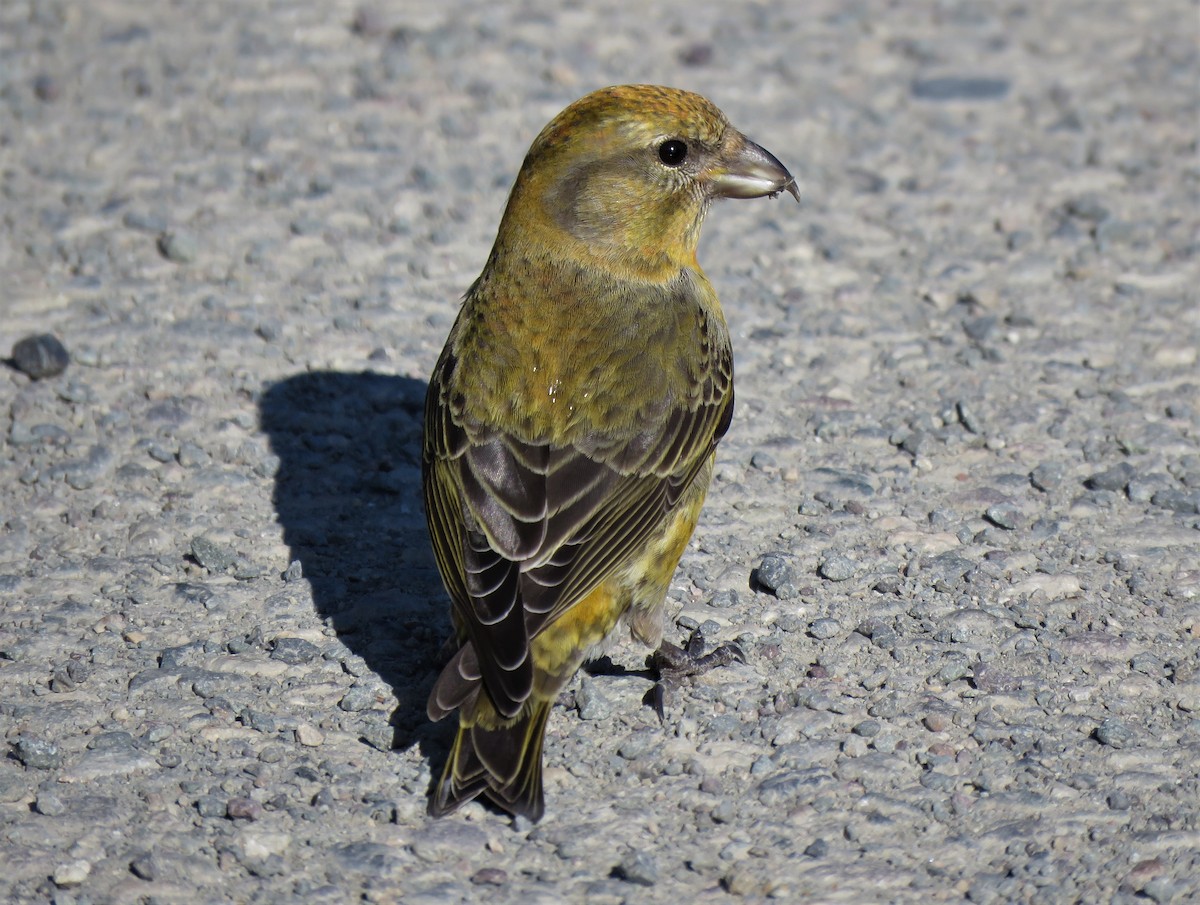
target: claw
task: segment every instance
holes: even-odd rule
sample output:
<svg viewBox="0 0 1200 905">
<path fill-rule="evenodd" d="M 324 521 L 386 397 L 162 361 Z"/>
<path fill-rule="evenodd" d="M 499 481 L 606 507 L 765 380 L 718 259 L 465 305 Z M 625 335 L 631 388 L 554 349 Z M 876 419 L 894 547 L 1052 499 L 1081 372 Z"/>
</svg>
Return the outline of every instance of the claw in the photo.
<svg viewBox="0 0 1200 905">
<path fill-rule="evenodd" d="M 655 712 L 659 719 L 661 725 L 665 723 L 665 707 L 667 691 L 665 684 L 660 680 L 653 685 L 647 692 L 643 698 L 643 703 L 651 707 Z"/>
<path fill-rule="evenodd" d="M 734 662 L 746 663 L 744 651 L 736 642 L 723 643 L 705 654 L 707 643 L 700 630 L 695 629 L 682 647 L 665 641 L 647 659 L 647 665 L 659 673 L 659 680 L 646 695 L 644 702 L 653 707 L 661 722 L 665 722 L 665 703 L 668 692 L 682 680 Z"/>
</svg>

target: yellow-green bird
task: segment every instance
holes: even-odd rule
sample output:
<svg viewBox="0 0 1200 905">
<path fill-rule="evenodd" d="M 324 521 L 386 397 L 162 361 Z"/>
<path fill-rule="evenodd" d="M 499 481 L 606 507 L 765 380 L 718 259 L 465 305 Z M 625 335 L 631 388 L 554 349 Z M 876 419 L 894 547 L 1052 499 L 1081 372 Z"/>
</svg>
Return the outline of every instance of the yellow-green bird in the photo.
<svg viewBox="0 0 1200 905">
<path fill-rule="evenodd" d="M 428 524 L 439 569 L 451 600 L 457 648 L 435 683 L 426 710 L 433 721 L 459 710 L 459 727 L 446 767 L 429 803 L 431 815 L 444 815 L 482 794 L 505 811 L 537 821 L 544 812 L 541 764 L 547 717 L 557 695 L 585 660 L 597 656 L 622 625 L 652 649 L 662 641 L 664 603 L 669 583 L 693 530 L 712 476 L 716 445 L 729 427 L 733 405 L 733 367 L 729 335 L 721 306 L 695 255 L 702 222 L 713 199 L 798 193 L 792 176 L 774 156 L 742 135 L 710 101 L 696 94 L 664 86 L 607 87 L 575 101 L 548 124 L 532 144 L 511 192 L 493 249 L 480 276 L 471 287 L 430 380 L 425 409 L 423 484 Z"/>
</svg>

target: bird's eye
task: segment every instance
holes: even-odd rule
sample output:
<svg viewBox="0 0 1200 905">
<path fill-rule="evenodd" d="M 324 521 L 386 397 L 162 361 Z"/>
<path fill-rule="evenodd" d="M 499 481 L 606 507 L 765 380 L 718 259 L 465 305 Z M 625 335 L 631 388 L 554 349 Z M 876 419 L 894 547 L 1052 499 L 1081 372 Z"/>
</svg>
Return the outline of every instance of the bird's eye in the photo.
<svg viewBox="0 0 1200 905">
<path fill-rule="evenodd" d="M 658 151 L 659 157 L 662 163 L 670 167 L 679 167 L 685 160 L 688 153 L 688 145 L 680 139 L 669 139 L 660 145 Z"/>
</svg>

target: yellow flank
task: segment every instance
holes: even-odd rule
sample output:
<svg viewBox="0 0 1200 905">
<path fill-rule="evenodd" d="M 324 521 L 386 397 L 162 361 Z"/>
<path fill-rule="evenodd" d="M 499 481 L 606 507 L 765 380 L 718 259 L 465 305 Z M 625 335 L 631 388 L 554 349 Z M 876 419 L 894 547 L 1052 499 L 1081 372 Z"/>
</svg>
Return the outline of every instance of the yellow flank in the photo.
<svg viewBox="0 0 1200 905">
<path fill-rule="evenodd" d="M 583 659 L 583 652 L 600 644 L 611 634 L 628 603 L 628 592 L 613 578 L 601 584 L 547 627 L 532 641 L 531 650 L 534 662 L 547 679 L 534 691 L 544 696 L 556 695 L 562 683 L 572 675 Z"/>
<path fill-rule="evenodd" d="M 427 520 L 439 567 L 452 602 L 458 647 L 435 684 L 426 709 L 433 720 L 459 711 L 459 730 L 430 804 L 431 814 L 444 815 L 482 794 L 501 809 L 536 820 L 542 816 L 541 753 L 547 719 L 556 696 L 586 658 L 597 654 L 622 624 L 646 645 L 659 645 L 668 586 L 696 524 L 712 474 L 715 448 L 731 421 L 733 398 L 733 359 L 726 322 L 715 292 L 695 260 L 701 225 L 714 199 L 798 193 L 782 163 L 741 134 L 709 100 L 687 91 L 643 85 L 602 88 L 564 109 L 535 139 L 518 174 L 488 261 L 469 291 L 431 379 L 426 404 L 423 475 Z"/>
</svg>

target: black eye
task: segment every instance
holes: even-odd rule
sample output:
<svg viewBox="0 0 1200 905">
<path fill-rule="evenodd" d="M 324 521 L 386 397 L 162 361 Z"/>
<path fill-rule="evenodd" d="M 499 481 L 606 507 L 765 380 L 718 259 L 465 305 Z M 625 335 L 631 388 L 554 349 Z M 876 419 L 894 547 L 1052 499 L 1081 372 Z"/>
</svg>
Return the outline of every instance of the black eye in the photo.
<svg viewBox="0 0 1200 905">
<path fill-rule="evenodd" d="M 665 165 L 672 167 L 678 167 L 684 162 L 688 153 L 688 145 L 680 139 L 669 139 L 660 145 L 658 151 L 660 159 Z"/>
</svg>

